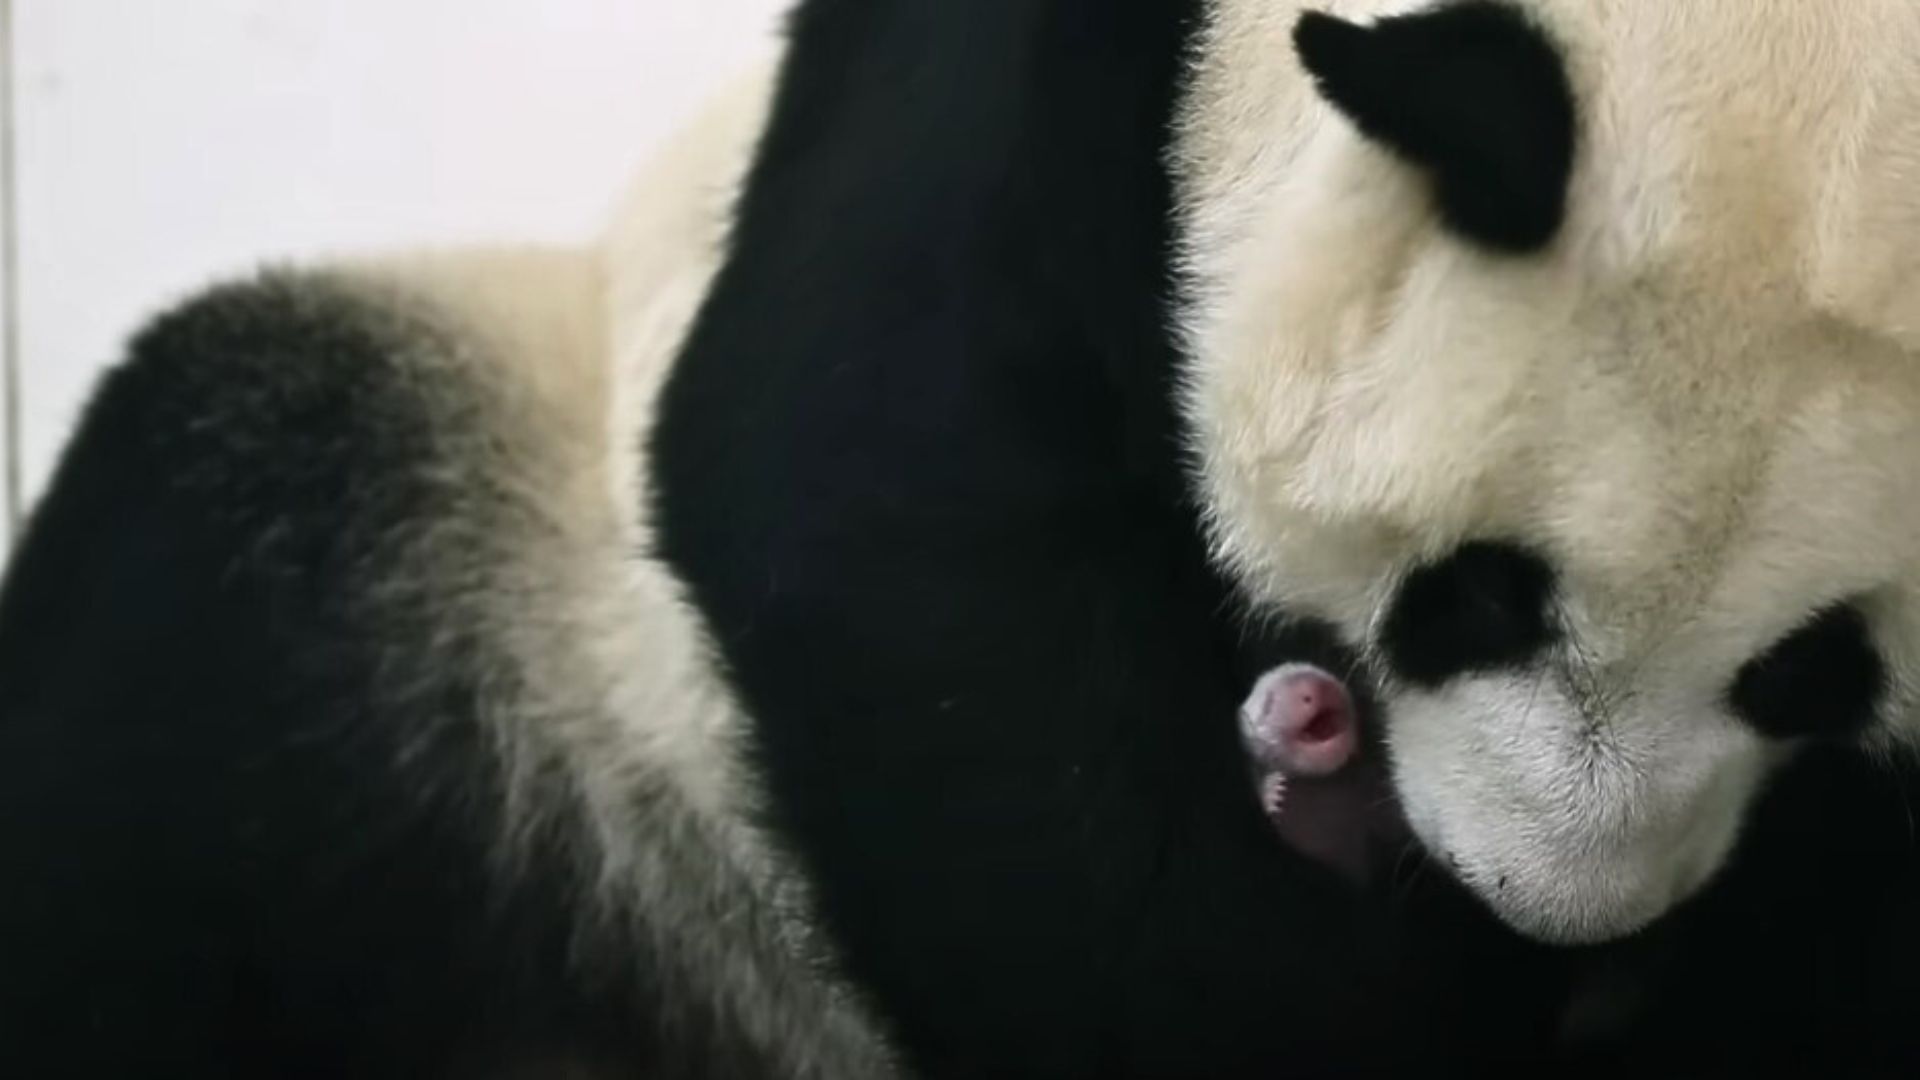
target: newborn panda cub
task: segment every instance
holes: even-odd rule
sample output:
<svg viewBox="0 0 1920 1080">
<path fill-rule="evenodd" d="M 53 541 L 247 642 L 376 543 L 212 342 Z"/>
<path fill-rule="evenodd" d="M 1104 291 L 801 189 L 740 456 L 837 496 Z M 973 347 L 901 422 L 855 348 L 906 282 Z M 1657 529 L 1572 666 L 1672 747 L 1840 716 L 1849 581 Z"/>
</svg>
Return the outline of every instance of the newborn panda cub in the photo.
<svg viewBox="0 0 1920 1080">
<path fill-rule="evenodd" d="M 1285 662 L 1267 671 L 1256 681 L 1240 710 L 1240 734 L 1247 750 L 1261 807 L 1282 838 L 1295 850 L 1356 880 L 1366 879 L 1371 853 L 1381 840 L 1400 835 L 1378 755 L 1367 755 L 1356 698 L 1342 679 L 1313 663 Z"/>
</svg>

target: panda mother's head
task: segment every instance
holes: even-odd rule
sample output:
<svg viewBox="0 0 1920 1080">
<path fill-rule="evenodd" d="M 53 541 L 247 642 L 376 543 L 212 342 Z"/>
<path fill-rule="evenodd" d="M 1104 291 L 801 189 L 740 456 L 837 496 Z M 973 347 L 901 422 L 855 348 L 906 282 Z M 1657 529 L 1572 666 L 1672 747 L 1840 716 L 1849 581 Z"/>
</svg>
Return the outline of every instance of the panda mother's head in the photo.
<svg viewBox="0 0 1920 1080">
<path fill-rule="evenodd" d="M 1190 354 L 1186 404 L 1216 551 L 1254 601 L 1273 611 L 1330 620 L 1369 659 L 1398 795 L 1420 839 L 1510 924 L 1541 939 L 1588 942 L 1634 931 L 1699 889 L 1725 861 L 1768 774 L 1811 739 L 1892 746 L 1910 731 L 1920 684 L 1920 10 L 1907 0 L 1550 0 L 1411 4 L 1353 0 L 1324 15 L 1279 0 L 1214 0 L 1176 137 Z"/>
</svg>

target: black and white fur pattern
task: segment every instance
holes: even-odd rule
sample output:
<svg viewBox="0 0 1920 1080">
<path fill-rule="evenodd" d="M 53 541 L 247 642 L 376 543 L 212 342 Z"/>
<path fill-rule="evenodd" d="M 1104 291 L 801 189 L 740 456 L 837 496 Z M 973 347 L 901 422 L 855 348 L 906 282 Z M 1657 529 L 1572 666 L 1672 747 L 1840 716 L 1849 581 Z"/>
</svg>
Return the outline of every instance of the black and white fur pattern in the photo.
<svg viewBox="0 0 1920 1080">
<path fill-rule="evenodd" d="M 630 402 L 659 372 L 716 257 L 722 210 L 762 112 L 763 78 L 709 116 L 696 143 L 669 153 L 644 182 L 607 258 L 592 252 L 458 252 L 262 276 L 200 297 L 148 327 L 100 389 L 13 568 L 1 617 L 8 885 L 0 899 L 0 1045 L 16 1065 L 44 1075 L 580 1076 L 888 1076 L 894 1061 L 797 916 L 802 892 L 744 814 L 751 789 L 739 760 L 737 712 L 674 585 L 644 551 Z M 608 291 L 643 297 L 609 320 Z"/>
<path fill-rule="evenodd" d="M 1791 756 L 1728 722 L 1681 732 L 1678 708 L 1608 716 L 1614 735 L 1697 752 L 1641 755 L 1649 801 L 1564 802 L 1564 816 L 1514 813 L 1512 761 L 1551 765 L 1561 692 L 1526 641 L 1490 675 L 1458 676 L 1447 649 L 1513 631 L 1426 617 L 1463 589 L 1553 603 L 1547 671 L 1611 670 L 1607 607 L 1583 592 L 1591 549 L 1679 572 L 1671 597 L 1743 597 L 1700 640 L 1578 698 L 1593 706 L 1746 680 L 1768 702 L 1807 659 L 1748 668 L 1770 640 L 1899 551 L 1910 530 L 1847 494 L 1884 489 L 1906 423 L 1901 396 L 1817 398 L 1842 418 L 1757 456 L 1738 436 L 1660 444 L 1632 426 L 1645 402 L 1598 376 L 1548 381 L 1616 404 L 1533 412 L 1496 393 L 1539 357 L 1565 248 L 1586 235 L 1621 265 L 1697 217 L 1644 195 L 1718 160 L 1683 133 L 1733 99 L 1776 121 L 1808 84 L 1712 39 L 1804 42 L 1815 73 L 1872 82 L 1880 103 L 1915 93 L 1895 4 L 1700 5 L 1528 3 L 1524 12 L 1563 53 L 1580 121 L 1579 165 L 1544 254 L 1527 222 L 1478 247 L 1406 151 L 1383 153 L 1314 97 L 1288 43 L 1299 8 L 1275 2 L 809 0 L 797 13 L 779 83 L 751 78 L 659 161 L 597 252 L 449 253 L 266 276 L 197 298 L 145 330 L 98 392 L 0 593 L 0 1058 L 42 1076 L 1217 1076 L 1408 1070 L 1491 1060 L 1679 1064 L 1689 1053 L 1913 1051 L 1895 1018 L 1920 1005 L 1916 870 L 1903 780 L 1836 742 Z M 1356 673 L 1355 694 L 1382 719 L 1412 817 L 1486 905 L 1409 850 L 1376 896 L 1280 848 L 1247 792 L 1235 707 L 1256 674 L 1285 659 Z M 1838 356 L 1821 334 L 1775 339 L 1770 292 L 1710 291 L 1699 321 L 1637 320 L 1668 364 L 1691 342 L 1817 346 L 1807 379 L 1853 370 L 1898 382 L 1902 203 L 1838 203 L 1825 274 L 1862 347 Z M 1746 846 L 1705 893 L 1633 944 L 1572 954 L 1513 937 L 1487 911 L 1540 935 L 1593 937 L 1640 923 L 1699 882 L 1659 864 L 1607 886 L 1569 855 L 1609 817 L 1671 830 L 1696 771 L 1732 776 L 1700 830 L 1704 882 L 1743 823 Z M 1300 333 L 1341 343 L 1325 369 L 1354 381 L 1287 480 L 1267 443 L 1302 428 L 1285 361 Z M 1345 306 L 1410 257 L 1399 295 L 1475 316 L 1409 322 L 1413 354 L 1347 348 L 1376 324 Z M 1806 541 L 1807 508 L 1731 497 L 1794 448 L 1842 534 Z M 1567 422 L 1562 470 L 1501 480 L 1503 437 Z M 1766 390 L 1736 381 L 1727 407 L 1653 412 L 1673 439 L 1710 419 L 1746 431 Z M 1707 173 L 1738 225 L 1779 210 L 1744 160 Z M 1466 740 L 1520 692 L 1545 697 L 1536 744 Z M 1901 715 L 1909 660 L 1883 607 L 1867 609 L 1889 675 L 1875 723 Z M 1568 870 L 1545 885 L 1488 869 L 1496 854 Z M 1566 499 L 1503 529 L 1512 487 Z M 1445 360 L 1480 344 L 1490 381 L 1461 385 Z M 1708 249 L 1704 281 L 1747 267 L 1746 246 Z M 1594 171 L 1595 157 L 1647 163 L 1645 175 Z M 1191 498 L 1187 441 L 1197 439 L 1203 505 Z M 1863 191 L 1900 170 L 1857 164 Z"/>
</svg>

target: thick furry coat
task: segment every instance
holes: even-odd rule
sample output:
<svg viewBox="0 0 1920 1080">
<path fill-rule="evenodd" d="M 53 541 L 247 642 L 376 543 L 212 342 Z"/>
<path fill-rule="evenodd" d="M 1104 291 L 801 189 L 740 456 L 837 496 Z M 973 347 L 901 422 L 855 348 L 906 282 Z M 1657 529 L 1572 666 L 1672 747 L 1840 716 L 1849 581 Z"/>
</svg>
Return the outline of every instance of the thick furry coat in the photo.
<svg viewBox="0 0 1920 1080">
<path fill-rule="evenodd" d="M 208 292 L 145 328 L 97 391 L 0 592 L 0 1059 L 73 1076 L 1273 1076 L 1490 1063 L 1721 1064 L 1785 1050 L 1906 1061 L 1920 985 L 1909 773 L 1884 761 L 1912 708 L 1904 457 L 1920 421 L 1912 380 L 1906 162 L 1920 154 L 1913 17 L 1896 2 L 1450 4 L 1371 31 L 1380 4 L 1344 3 L 1295 50 L 1296 4 L 1197 0 L 809 0 L 796 11 L 780 69 L 748 79 L 652 167 L 595 251 L 444 252 L 265 275 Z M 1283 847 L 1251 798 L 1234 712 L 1253 676 L 1281 658 L 1352 674 L 1421 838 L 1364 891 Z M 1466 54 L 1500 77 L 1414 85 L 1431 115 L 1498 107 L 1501 78 L 1568 98 L 1515 119 L 1566 156 L 1464 174 L 1518 185 L 1511 204 L 1459 187 L 1460 150 L 1368 96 L 1365 35 L 1391 36 L 1400 73 Z M 1449 615 L 1464 583 L 1488 582 L 1526 618 Z M 1527 938 L 1608 938 L 1661 917 L 1633 941 L 1568 952 Z M 1803 679 L 1866 655 L 1882 666 L 1844 686 Z M 1807 734 L 1794 725 L 1832 711 L 1851 726 Z"/>
</svg>

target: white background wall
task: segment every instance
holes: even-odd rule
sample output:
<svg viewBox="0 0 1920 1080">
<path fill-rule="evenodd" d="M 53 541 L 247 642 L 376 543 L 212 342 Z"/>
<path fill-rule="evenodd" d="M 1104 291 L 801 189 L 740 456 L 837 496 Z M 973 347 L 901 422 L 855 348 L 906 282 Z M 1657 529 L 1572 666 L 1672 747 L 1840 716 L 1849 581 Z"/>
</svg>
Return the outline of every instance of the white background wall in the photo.
<svg viewBox="0 0 1920 1080">
<path fill-rule="evenodd" d="M 636 163 L 715 87 L 766 50 L 784 0 L 12 0 L 17 125 L 21 461 L 29 497 L 38 492 L 91 382 L 145 314 L 209 279 L 277 258 L 421 243 L 481 240 L 578 240 L 591 235 Z"/>
</svg>

